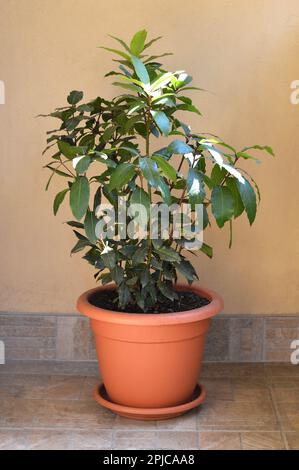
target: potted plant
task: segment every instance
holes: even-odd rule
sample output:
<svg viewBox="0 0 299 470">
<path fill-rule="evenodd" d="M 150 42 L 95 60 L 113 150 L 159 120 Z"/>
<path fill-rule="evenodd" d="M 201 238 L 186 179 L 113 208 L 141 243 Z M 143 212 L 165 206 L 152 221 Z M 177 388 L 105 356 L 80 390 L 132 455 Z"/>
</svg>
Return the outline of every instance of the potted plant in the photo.
<svg viewBox="0 0 299 470">
<path fill-rule="evenodd" d="M 59 130 L 50 131 L 46 150 L 55 149 L 47 166 L 51 173 L 46 190 L 54 175 L 61 176 L 65 187 L 56 195 L 53 208 L 55 216 L 67 194 L 74 220 L 67 222 L 73 228 L 76 239 L 72 254 L 86 249 L 84 257 L 96 270 L 94 277 L 102 285 L 82 294 L 77 305 L 80 312 L 89 317 L 94 334 L 103 383 L 94 393 L 98 402 L 119 414 L 138 419 L 161 419 L 176 416 L 200 404 L 206 395 L 203 386 L 197 384 L 202 362 L 205 336 L 212 317 L 220 312 L 223 306 L 221 298 L 215 293 L 192 283 L 199 279 L 190 259 L 200 253 L 212 257 L 212 248 L 200 239 L 204 230 L 214 220 L 221 229 L 227 224 L 231 233 L 233 220 L 245 213 L 251 225 L 255 220 L 259 190 L 254 180 L 239 165 L 242 161 L 253 160 L 256 149 L 274 155 L 271 147 L 255 145 L 238 150 L 212 134 L 192 131 L 182 117 L 185 111 L 201 115 L 189 96 L 189 92 L 198 89 L 190 85 L 192 77 L 183 71 L 168 72 L 158 60 L 168 54 L 150 55 L 147 49 L 160 38 L 147 41 L 147 31 L 141 30 L 135 34 L 129 44 L 118 38 L 112 37 L 121 45 L 120 49 L 104 48 L 113 53 L 117 69 L 108 73 L 115 80 L 113 84 L 123 91 L 110 101 L 100 97 L 82 104 L 83 92 L 73 90 L 67 97 L 68 105 L 47 115 L 59 119 Z M 159 224 L 159 207 L 168 208 L 166 237 Z M 169 138 L 166 144 L 158 145 L 160 136 Z M 187 280 L 178 284 L 178 274 Z"/>
</svg>

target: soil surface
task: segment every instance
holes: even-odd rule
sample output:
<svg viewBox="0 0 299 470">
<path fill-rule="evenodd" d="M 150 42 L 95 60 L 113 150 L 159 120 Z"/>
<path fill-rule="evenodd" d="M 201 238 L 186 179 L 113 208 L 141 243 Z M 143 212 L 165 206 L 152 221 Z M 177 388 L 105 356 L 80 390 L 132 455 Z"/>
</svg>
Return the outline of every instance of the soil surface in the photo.
<svg viewBox="0 0 299 470">
<path fill-rule="evenodd" d="M 109 290 L 97 293 L 90 296 L 89 301 L 91 304 L 97 307 L 117 312 L 136 313 L 147 313 L 151 314 L 170 313 L 192 310 L 209 304 L 210 302 L 207 298 L 199 296 L 191 292 L 187 291 L 177 292 L 179 299 L 174 301 L 166 299 L 157 303 L 154 308 L 150 309 L 146 312 L 143 312 L 137 305 L 129 304 L 122 310 L 117 307 L 117 294 L 113 291 Z"/>
</svg>

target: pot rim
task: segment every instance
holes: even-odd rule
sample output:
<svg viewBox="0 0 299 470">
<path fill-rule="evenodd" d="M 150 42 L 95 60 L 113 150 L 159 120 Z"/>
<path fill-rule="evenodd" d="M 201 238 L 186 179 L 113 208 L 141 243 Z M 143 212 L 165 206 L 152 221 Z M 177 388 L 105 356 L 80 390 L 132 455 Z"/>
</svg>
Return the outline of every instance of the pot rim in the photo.
<svg viewBox="0 0 299 470">
<path fill-rule="evenodd" d="M 91 295 L 101 291 L 116 290 L 115 284 L 108 284 L 94 288 L 85 292 L 78 298 L 77 305 L 78 311 L 91 319 L 111 323 L 127 325 L 158 326 L 159 325 L 185 323 L 190 323 L 210 318 L 219 313 L 223 308 L 223 301 L 220 295 L 212 290 L 200 286 L 181 284 L 176 284 L 176 290 L 181 291 L 189 291 L 207 298 L 211 301 L 208 305 L 190 310 L 178 312 L 154 314 L 140 313 L 133 313 L 119 312 L 98 307 L 91 304 L 89 300 Z"/>
</svg>

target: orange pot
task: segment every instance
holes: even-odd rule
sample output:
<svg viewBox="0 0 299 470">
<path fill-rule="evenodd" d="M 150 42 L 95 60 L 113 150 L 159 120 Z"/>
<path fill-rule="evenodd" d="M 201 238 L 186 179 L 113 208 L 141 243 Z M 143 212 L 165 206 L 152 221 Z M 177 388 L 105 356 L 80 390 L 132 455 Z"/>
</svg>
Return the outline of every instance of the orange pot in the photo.
<svg viewBox="0 0 299 470">
<path fill-rule="evenodd" d="M 77 308 L 81 313 L 89 317 L 95 338 L 96 349 L 106 393 L 110 403 L 120 406 L 123 412 L 118 414 L 126 414 L 123 408 L 131 408 L 137 410 L 167 409 L 179 407 L 181 415 L 183 405 L 190 403 L 191 398 L 194 394 L 201 369 L 206 333 L 209 327 L 211 317 L 220 312 L 223 307 L 222 299 L 215 293 L 209 290 L 194 286 L 178 285 L 177 291 L 191 291 L 209 299 L 210 303 L 206 306 L 185 312 L 153 314 L 136 314 L 116 312 L 96 307 L 89 302 L 90 296 L 96 292 L 115 288 L 108 285 L 87 291 L 78 298 Z M 151 413 L 147 413 L 149 419 Z"/>
</svg>

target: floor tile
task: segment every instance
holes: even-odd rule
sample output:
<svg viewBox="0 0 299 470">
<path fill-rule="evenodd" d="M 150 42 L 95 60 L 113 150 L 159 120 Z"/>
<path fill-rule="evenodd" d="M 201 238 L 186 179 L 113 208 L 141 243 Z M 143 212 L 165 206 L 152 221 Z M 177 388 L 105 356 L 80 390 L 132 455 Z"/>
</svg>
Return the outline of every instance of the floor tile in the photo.
<svg viewBox="0 0 299 470">
<path fill-rule="evenodd" d="M 270 363 L 266 363 L 265 366 L 265 372 L 266 376 L 273 377 L 281 377 L 279 376 L 288 377 L 299 377 L 299 364 L 297 365 L 293 365 L 289 363 L 276 363 L 274 364 Z"/>
<path fill-rule="evenodd" d="M 266 400 L 270 401 L 270 389 L 269 387 L 263 378 L 245 377 L 247 378 L 236 378 L 232 379 L 232 383 L 233 395 L 234 400 L 239 401 L 255 402 L 266 399 Z"/>
<path fill-rule="evenodd" d="M 157 440 L 156 431 L 143 431 L 139 430 L 137 431 L 115 431 L 114 435 L 113 448 L 119 450 L 123 449 L 130 450 L 155 449 L 156 449 Z"/>
<path fill-rule="evenodd" d="M 207 395 L 211 398 L 226 400 L 233 400 L 233 391 L 231 379 L 225 377 L 221 378 L 211 377 L 207 378 L 205 376 L 202 380 L 202 383 L 206 389 Z"/>
<path fill-rule="evenodd" d="M 285 446 L 283 438 L 280 432 L 246 432 L 241 434 L 241 441 L 243 450 L 281 450 L 285 449 Z"/>
<path fill-rule="evenodd" d="M 186 450 L 190 450 L 199 449 L 198 433 L 191 431 L 157 431 L 157 449 L 177 450 L 182 449 Z"/>
<path fill-rule="evenodd" d="M 12 396 L 20 398 L 32 398 L 67 399 L 71 400 L 79 398 L 85 377 L 75 376 L 67 376 L 57 375 L 53 376 L 37 375 L 10 374 L 4 375 L 4 374 L 0 376 L 0 394 L 1 398 Z"/>
<path fill-rule="evenodd" d="M 137 420 L 131 419 L 116 415 L 114 426 L 115 429 L 123 430 L 127 429 L 128 430 L 155 430 L 156 428 L 156 421 L 149 421 Z"/>
<path fill-rule="evenodd" d="M 215 430 L 240 431 L 245 430 L 278 430 L 278 425 L 274 410 L 270 399 L 265 398 L 255 402 L 239 401 L 217 400 L 208 398 L 205 404 L 198 410 L 198 429 L 202 430 L 206 429 Z"/>
<path fill-rule="evenodd" d="M 299 401 L 294 403 L 282 402 L 277 402 L 277 406 L 279 417 L 280 422 L 283 430 L 286 431 L 299 431 Z"/>
<path fill-rule="evenodd" d="M 299 432 L 286 432 L 285 435 L 288 446 L 290 450 L 299 450 Z"/>
<path fill-rule="evenodd" d="M 112 441 L 112 431 L 102 430 L 93 433 L 88 431 L 80 432 L 73 430 L 71 433 L 69 432 L 53 430 L 31 430 L 25 429 L 21 431 L 8 429 L 10 430 L 0 430 L 0 449 L 3 450 L 83 450 L 89 450 L 110 449 Z"/>
<path fill-rule="evenodd" d="M 59 400 L 21 399 L 11 398 L 0 401 L 0 407 L 1 411 L 0 420 L 0 426 L 5 427 L 53 428 L 82 429 L 111 429 L 115 419 L 115 415 L 99 406 L 96 402 Z"/>
<path fill-rule="evenodd" d="M 187 413 L 176 418 L 175 418 L 164 420 L 157 421 L 156 424 L 158 430 L 193 430 L 195 431 L 197 427 L 197 413 L 196 409 L 191 411 Z"/>
<path fill-rule="evenodd" d="M 202 371 L 201 378 L 206 377 L 236 377 L 249 376 L 256 377 L 264 376 L 264 364 L 260 363 L 204 363 Z"/>
<path fill-rule="evenodd" d="M 282 377 L 278 378 L 276 377 L 272 379 L 271 386 L 273 392 L 273 396 L 276 402 L 299 403 L 299 377 L 294 377 L 291 379 L 287 377 Z"/>
<path fill-rule="evenodd" d="M 99 385 L 101 381 L 99 377 L 85 377 L 84 380 L 79 398 L 82 400 L 94 400 L 93 395 L 94 389 Z"/>
<path fill-rule="evenodd" d="M 240 434 L 237 432 L 215 432 L 205 431 L 203 432 L 199 432 L 199 446 L 201 450 L 240 450 L 241 448 Z"/>
</svg>

